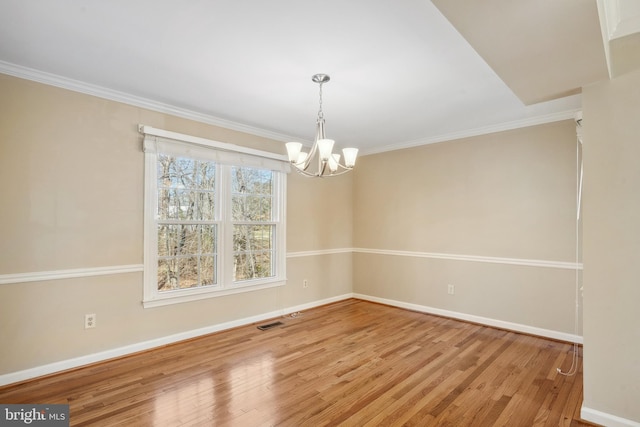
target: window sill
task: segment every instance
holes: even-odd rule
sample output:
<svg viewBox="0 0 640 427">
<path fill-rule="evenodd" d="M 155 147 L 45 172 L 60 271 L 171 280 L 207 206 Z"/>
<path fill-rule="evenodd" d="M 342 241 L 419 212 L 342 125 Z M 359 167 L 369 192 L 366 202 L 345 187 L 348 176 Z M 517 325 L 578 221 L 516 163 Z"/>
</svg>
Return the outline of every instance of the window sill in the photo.
<svg viewBox="0 0 640 427">
<path fill-rule="evenodd" d="M 180 291 L 177 294 L 169 292 L 159 295 L 155 298 L 141 301 L 144 308 L 150 308 L 170 305 L 206 299 L 226 296 L 236 294 L 249 292 L 276 287 L 282 286 L 286 284 L 286 280 L 278 278 L 271 281 L 258 284 L 250 284 L 236 285 L 233 287 L 218 289 L 198 289 L 193 292 L 186 294 Z"/>
</svg>

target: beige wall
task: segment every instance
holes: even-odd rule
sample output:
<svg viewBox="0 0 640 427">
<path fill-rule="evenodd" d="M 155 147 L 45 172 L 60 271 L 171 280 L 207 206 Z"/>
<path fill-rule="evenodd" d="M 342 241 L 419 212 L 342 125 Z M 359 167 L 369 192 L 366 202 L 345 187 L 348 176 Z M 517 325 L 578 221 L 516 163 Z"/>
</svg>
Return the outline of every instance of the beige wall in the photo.
<svg viewBox="0 0 640 427">
<path fill-rule="evenodd" d="M 173 131 L 280 153 L 285 153 L 282 143 L 0 74 L 0 181 L 2 185 L 2 208 L 0 212 L 0 275 L 139 264 L 143 263 L 143 177 L 144 157 L 137 125 L 142 124 Z M 351 253 L 329 254 L 288 258 L 288 273 L 290 279 L 286 286 L 236 295 L 149 309 L 142 308 L 142 272 L 0 285 L 0 336 L 3 343 L 0 353 L 0 375 L 79 357 L 342 295 L 351 292 Z M 310 183 L 292 173 L 288 181 L 288 251 L 314 251 L 351 247 L 351 178 Z M 85 313 L 97 313 L 98 327 L 86 331 L 83 325 Z M 302 279 L 307 279 L 310 287 L 302 289 Z"/>
<path fill-rule="evenodd" d="M 152 309 L 142 309 L 142 273 L 135 273 L 0 285 L 0 375 L 149 340 L 355 292 L 572 333 L 573 271 L 560 269 L 388 255 L 387 250 L 574 262 L 575 133 L 572 121 L 553 124 L 363 157 L 354 173 L 334 180 L 310 181 L 292 173 L 288 181 L 288 284 L 284 287 Z M 6 76 L 0 74 L 0 180 L 2 184 L 0 218 L 0 275 L 142 263 L 143 156 L 136 126 L 141 123 L 173 131 L 283 153 L 278 142 Z M 584 227 L 585 349 L 585 408 L 640 422 L 638 402 L 640 378 L 640 249 L 639 228 L 640 147 L 636 122 L 640 114 L 640 72 L 631 73 L 584 89 L 585 161 Z M 84 313 L 98 313 L 98 327 L 89 331 L 82 328 Z M 332 250 L 352 247 L 382 250 L 382 254 L 361 253 L 352 254 Z M 445 294 L 448 283 L 456 285 L 455 297 Z"/>
<path fill-rule="evenodd" d="M 640 423 L 640 279 L 640 133 L 637 128 L 640 115 L 640 70 L 609 81 L 583 88 L 583 99 L 585 179 L 584 206 L 584 400 L 583 407 L 613 415 Z"/>
<path fill-rule="evenodd" d="M 322 300 L 354 292 L 573 334 L 574 275 L 573 270 L 390 255 L 385 250 L 569 262 L 575 260 L 575 127 L 568 121 L 359 158 L 355 173 L 331 180 L 308 180 L 293 173 L 288 178 L 288 283 L 284 287 L 151 309 L 142 308 L 142 273 L 135 273 L 0 285 L 0 337 L 5 344 L 0 354 L 1 375 Z M 0 178 L 4 203 L 0 215 L 0 275 L 8 274 L 142 263 L 143 156 L 137 123 L 276 152 L 285 151 L 278 142 L 6 76 L 0 75 Z M 638 421 L 634 397 L 638 395 L 639 330 L 635 304 L 639 299 L 636 220 L 640 210 L 634 197 L 639 183 L 635 121 L 640 112 L 637 101 L 640 76 L 636 74 L 585 89 L 586 160 L 585 225 L 585 406 Z M 83 328 L 84 313 L 98 313 L 98 327 L 89 331 Z M 351 247 L 380 250 L 382 254 L 340 252 Z M 449 282 L 457 287 L 455 296 L 445 294 Z"/>
<path fill-rule="evenodd" d="M 288 198 L 289 204 L 287 226 L 288 226 L 287 247 L 288 252 L 314 251 L 352 247 L 353 232 L 352 228 L 353 204 L 352 190 L 353 174 L 347 174 L 329 179 L 312 179 L 293 172 L 289 175 L 288 186 Z"/>
<path fill-rule="evenodd" d="M 575 271 L 566 269 L 439 259 L 432 258 L 428 254 L 465 255 L 479 257 L 576 262 L 576 134 L 573 120 L 362 157 L 354 174 L 354 245 L 358 248 L 381 250 L 382 254 L 356 253 L 354 257 L 354 292 L 363 294 L 567 333 L 574 333 Z M 398 256 L 389 251 L 407 251 L 416 256 Z M 455 285 L 455 295 L 447 295 L 447 284 Z"/>
</svg>

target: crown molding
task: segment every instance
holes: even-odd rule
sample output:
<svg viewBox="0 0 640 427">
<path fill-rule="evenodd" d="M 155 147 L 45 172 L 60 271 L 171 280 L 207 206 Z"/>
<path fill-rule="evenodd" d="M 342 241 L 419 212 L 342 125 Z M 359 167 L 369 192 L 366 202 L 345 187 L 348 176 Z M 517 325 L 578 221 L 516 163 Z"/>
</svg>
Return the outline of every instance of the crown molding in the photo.
<svg viewBox="0 0 640 427">
<path fill-rule="evenodd" d="M 582 109 L 571 109 L 569 110 L 543 115 L 492 125 L 439 135 L 427 138 L 413 140 L 397 144 L 392 144 L 368 150 L 364 150 L 362 155 L 368 155 L 432 144 L 499 132 L 538 125 L 566 120 L 574 120 L 576 115 Z"/>
<path fill-rule="evenodd" d="M 211 115 L 175 106 L 165 103 L 92 84 L 35 69 L 14 64 L 4 61 L 0 61 L 0 73 L 65 89 L 162 113 L 249 134 L 284 142 L 294 140 L 299 142 L 300 138 L 243 124 Z M 573 119 L 580 108 L 492 125 L 455 132 L 383 146 L 367 150 L 361 150 L 361 155 L 368 155 L 448 141 L 498 132 L 564 120 Z M 301 141 L 309 144 L 309 141 Z"/>
<path fill-rule="evenodd" d="M 138 96 L 69 78 L 3 61 L 0 61 L 0 73 L 81 93 L 146 109 L 228 129 L 280 141 L 300 140 L 300 138 L 263 129 L 246 125 L 211 115 L 179 107 Z"/>
</svg>

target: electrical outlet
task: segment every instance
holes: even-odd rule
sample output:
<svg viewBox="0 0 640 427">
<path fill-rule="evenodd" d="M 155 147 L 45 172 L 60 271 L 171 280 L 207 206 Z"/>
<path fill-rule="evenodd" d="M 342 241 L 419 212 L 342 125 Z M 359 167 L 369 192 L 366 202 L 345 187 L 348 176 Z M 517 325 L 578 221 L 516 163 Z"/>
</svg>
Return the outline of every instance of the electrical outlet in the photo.
<svg viewBox="0 0 640 427">
<path fill-rule="evenodd" d="M 94 328 L 96 327 L 96 318 L 97 320 L 96 314 L 85 314 L 85 329 Z"/>
<path fill-rule="evenodd" d="M 450 284 L 448 284 L 448 294 L 450 295 L 454 295 L 455 292 L 454 285 Z"/>
<path fill-rule="evenodd" d="M 303 288 L 308 288 L 308 283 L 307 279 L 304 279 L 303 282 Z"/>
</svg>

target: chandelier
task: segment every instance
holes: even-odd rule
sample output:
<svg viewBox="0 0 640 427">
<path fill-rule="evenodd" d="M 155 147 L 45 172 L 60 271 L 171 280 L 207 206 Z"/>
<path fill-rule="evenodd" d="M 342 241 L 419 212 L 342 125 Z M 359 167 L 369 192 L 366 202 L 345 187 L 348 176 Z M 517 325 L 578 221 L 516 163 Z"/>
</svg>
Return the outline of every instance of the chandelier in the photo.
<svg viewBox="0 0 640 427">
<path fill-rule="evenodd" d="M 286 143 L 289 161 L 295 166 L 295 170 L 305 176 L 312 177 L 337 176 L 353 170 L 358 152 L 358 148 L 346 148 L 342 149 L 344 162 L 341 164 L 341 155 L 333 152 L 334 140 L 325 138 L 324 121 L 322 106 L 322 85 L 330 80 L 330 76 L 325 74 L 317 74 L 312 77 L 312 81 L 319 84 L 319 109 L 316 124 L 316 133 L 315 140 L 309 152 L 302 151 L 303 143 L 295 142 L 290 142 Z"/>
</svg>

